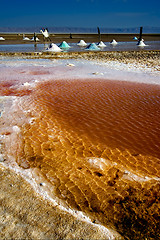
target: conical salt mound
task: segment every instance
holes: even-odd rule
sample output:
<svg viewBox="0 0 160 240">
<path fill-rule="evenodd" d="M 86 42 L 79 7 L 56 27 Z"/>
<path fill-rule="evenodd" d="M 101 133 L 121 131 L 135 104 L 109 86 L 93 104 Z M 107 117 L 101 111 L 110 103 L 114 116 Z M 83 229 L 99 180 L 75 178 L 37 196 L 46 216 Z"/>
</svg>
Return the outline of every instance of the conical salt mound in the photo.
<svg viewBox="0 0 160 240">
<path fill-rule="evenodd" d="M 115 39 L 114 39 L 109 43 L 113 45 L 117 45 L 117 43 Z"/>
<path fill-rule="evenodd" d="M 107 46 L 102 42 L 104 41 L 100 41 L 97 45 L 97 46 L 102 48 Z"/>
<path fill-rule="evenodd" d="M 88 50 L 99 50 L 98 46 L 94 43 L 92 43 L 85 49 Z"/>
<path fill-rule="evenodd" d="M 84 40 L 80 40 L 77 44 L 78 46 L 83 47 L 87 46 L 86 42 Z"/>
<path fill-rule="evenodd" d="M 142 47 L 146 46 L 143 39 L 139 41 L 138 41 L 137 45 L 141 47 Z"/>
<path fill-rule="evenodd" d="M 61 48 L 65 48 L 63 49 L 67 48 L 71 48 L 70 47 L 66 41 L 64 41 L 58 46 Z"/>
<path fill-rule="evenodd" d="M 50 48 L 48 48 L 44 51 L 55 52 L 61 52 L 62 51 L 56 44 L 52 43 L 51 43 L 49 47 Z"/>
<path fill-rule="evenodd" d="M 27 37 L 24 37 L 23 39 L 24 41 L 28 41 L 31 40 Z"/>
</svg>

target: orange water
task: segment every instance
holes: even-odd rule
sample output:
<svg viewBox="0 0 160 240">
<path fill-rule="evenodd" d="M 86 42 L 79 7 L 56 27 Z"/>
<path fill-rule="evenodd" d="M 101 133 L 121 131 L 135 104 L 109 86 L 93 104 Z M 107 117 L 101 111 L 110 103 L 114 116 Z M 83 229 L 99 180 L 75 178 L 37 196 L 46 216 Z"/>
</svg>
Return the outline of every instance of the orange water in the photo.
<svg viewBox="0 0 160 240">
<path fill-rule="evenodd" d="M 100 79 L 81 79 L 76 80 L 54 80 L 38 83 L 35 88 L 28 92 L 22 89 L 13 88 L 6 94 L 19 96 L 17 103 L 18 107 L 14 110 L 13 119 L 9 115 L 10 125 L 14 125 L 19 124 L 21 130 L 18 134 L 17 141 L 10 140 L 10 148 L 15 148 L 14 155 L 18 164 L 24 168 L 34 168 L 39 169 L 44 178 L 51 183 L 50 187 L 53 194 L 57 196 L 69 206 L 87 213 L 92 217 L 93 222 L 97 220 L 106 225 L 114 226 L 121 233 L 125 236 L 129 236 L 129 239 L 135 236 L 145 230 L 157 233 L 159 204 L 158 200 L 159 192 L 159 182 L 155 177 L 160 177 L 160 125 L 159 121 L 160 111 L 160 86 L 156 85 L 104 80 Z M 4 85 L 3 92 L 7 91 L 10 86 Z M 7 147 L 6 152 L 12 152 Z M 24 120 L 20 126 L 21 118 Z M 7 137 L 11 136 L 6 131 Z M 132 224 L 128 228 L 128 222 Z"/>
<path fill-rule="evenodd" d="M 50 117 L 57 120 L 62 129 L 67 129 L 67 131 L 76 132 L 80 137 L 84 136 L 96 145 L 100 143 L 113 148 L 117 147 L 124 149 L 129 149 L 137 153 L 154 156 L 160 158 L 160 124 L 159 120 L 160 114 L 160 86 L 154 85 L 114 81 L 98 80 L 60 80 L 40 84 L 34 94 L 33 99 L 37 105 L 41 105 L 43 109 L 46 108 Z"/>
</svg>

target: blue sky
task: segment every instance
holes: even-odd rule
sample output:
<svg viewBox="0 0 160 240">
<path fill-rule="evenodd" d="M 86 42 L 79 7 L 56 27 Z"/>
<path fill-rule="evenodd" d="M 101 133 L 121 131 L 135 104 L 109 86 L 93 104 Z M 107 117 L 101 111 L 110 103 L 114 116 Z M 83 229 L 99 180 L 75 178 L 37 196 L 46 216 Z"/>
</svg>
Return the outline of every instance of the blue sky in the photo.
<svg viewBox="0 0 160 240">
<path fill-rule="evenodd" d="M 134 27 L 145 26 L 160 27 L 160 0 L 108 0 L 46 0 L 0 0 L 0 27 L 48 27 L 52 26 L 57 27 L 98 27 Z"/>
</svg>

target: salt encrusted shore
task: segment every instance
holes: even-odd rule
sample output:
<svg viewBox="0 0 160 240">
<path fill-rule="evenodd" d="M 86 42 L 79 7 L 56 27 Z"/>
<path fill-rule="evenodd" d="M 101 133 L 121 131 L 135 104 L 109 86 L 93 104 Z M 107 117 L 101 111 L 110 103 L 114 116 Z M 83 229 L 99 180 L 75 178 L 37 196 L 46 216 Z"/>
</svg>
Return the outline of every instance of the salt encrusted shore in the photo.
<svg viewBox="0 0 160 240">
<path fill-rule="evenodd" d="M 0 179 L 1 183 L 0 192 L 0 239 L 42 239 L 40 240 L 49 239 L 91 239 L 99 239 L 122 240 L 123 238 L 116 232 L 114 230 L 108 229 L 98 224 L 93 223 L 82 218 L 84 217 L 78 218 L 72 214 L 62 209 L 59 205 L 55 205 L 53 202 L 46 198 L 46 199 L 41 195 L 37 195 L 32 186 L 17 173 L 11 169 L 4 166 L 0 163 Z M 39 186 L 42 188 L 44 186 Z"/>
<path fill-rule="evenodd" d="M 141 50 L 139 51 L 120 51 L 114 52 L 116 51 L 110 52 L 106 51 L 100 52 L 62 52 L 58 53 L 42 52 L 32 52 L 28 53 L 20 52 L 8 53 L 0 52 L 0 57 L 7 57 L 33 59 L 79 59 L 90 60 L 98 62 L 103 62 L 107 63 L 111 66 L 116 63 L 117 65 L 122 64 L 126 65 L 130 68 L 137 69 L 137 68 L 145 70 L 150 69 L 148 70 L 159 72 L 160 70 L 160 50 L 149 51 Z"/>
<path fill-rule="evenodd" d="M 0 213 L 0 238 L 3 239 L 68 239 L 124 239 L 118 233 L 109 230 L 93 222 L 88 222 L 84 219 L 78 218 L 72 214 L 62 210 L 59 206 L 57 206 L 47 199 L 36 193 L 31 185 L 25 180 L 21 176 L 18 171 L 16 172 L 12 169 L 7 167 L 7 165 L 0 164 L 0 182 L 1 180 L 0 197 L 1 204 Z M 95 61 L 96 63 L 101 62 L 108 64 L 108 66 L 118 69 L 129 69 L 136 70 L 137 68 L 143 71 L 148 72 L 160 73 L 160 51 L 125 51 L 121 52 L 99 52 L 53 53 L 0 53 L 0 59 L 7 58 L 6 57 L 30 59 L 81 59 Z M 43 184 L 38 187 L 43 188 Z"/>
</svg>

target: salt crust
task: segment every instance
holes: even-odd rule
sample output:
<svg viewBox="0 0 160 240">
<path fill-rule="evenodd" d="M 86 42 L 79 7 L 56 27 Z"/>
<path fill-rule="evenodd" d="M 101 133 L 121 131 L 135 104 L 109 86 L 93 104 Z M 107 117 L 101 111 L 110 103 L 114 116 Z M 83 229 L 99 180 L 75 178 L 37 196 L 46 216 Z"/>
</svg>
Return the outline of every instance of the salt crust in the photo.
<svg viewBox="0 0 160 240">
<path fill-rule="evenodd" d="M 130 72 L 139 72 L 152 73 L 160 75 L 159 66 L 157 62 L 157 67 L 149 67 L 147 63 L 145 62 L 138 62 L 136 61 L 132 63 L 127 63 L 121 62 L 117 60 L 106 60 L 106 61 L 98 59 L 94 60 L 84 60 L 80 59 L 78 60 L 70 59 L 69 61 L 74 64 L 76 63 L 80 64 L 79 63 L 86 65 L 100 65 L 109 68 L 109 69 L 118 70 Z M 47 67 L 56 65 L 60 65 L 66 62 L 68 62 L 68 60 L 59 60 L 53 59 L 55 60 L 41 59 L 30 59 L 16 58 L 4 57 L 0 57 L 0 61 L 1 67 L 6 66 L 23 66 L 27 64 L 29 66 L 40 66 Z M 118 53 L 115 53 L 115 57 L 116 55 Z"/>
<path fill-rule="evenodd" d="M 105 170 L 105 169 L 107 165 L 110 166 L 116 166 L 117 164 L 116 162 L 112 163 L 112 162 L 103 158 L 96 158 L 92 157 L 94 158 L 89 158 L 88 161 L 92 167 L 94 167 L 96 169 Z M 127 170 L 123 167 L 121 169 L 124 173 L 123 178 L 126 179 L 127 179 L 131 181 L 144 182 L 149 181 L 154 179 L 155 180 L 160 181 L 160 178 L 154 177 L 151 178 L 147 176 L 141 177 Z M 120 166 L 117 167 L 120 168 Z"/>
<path fill-rule="evenodd" d="M 14 71 L 14 75 L 18 82 L 21 82 L 21 86 L 26 88 L 28 87 L 31 89 L 35 87 L 37 82 L 52 80 L 65 79 L 93 79 L 93 77 L 97 77 L 101 79 L 112 80 L 126 81 L 131 82 L 135 82 L 151 84 L 160 84 L 160 72 L 157 65 L 157 70 L 154 66 L 153 68 L 148 66 L 144 63 L 129 63 L 127 64 L 122 62 L 116 61 L 106 61 L 106 62 L 99 60 L 95 61 L 95 60 L 90 61 L 88 60 L 76 60 L 74 59 L 64 60 L 32 59 L 12 59 L 7 57 L 0 60 L 1 65 L 0 66 L 1 74 L 0 79 L 12 80 L 12 72 Z M 36 71 L 40 73 L 35 77 L 32 73 L 32 71 Z M 68 66 L 75 66 L 71 70 Z M 25 73 L 23 74 L 16 73 L 21 71 Z M 43 75 L 43 71 L 49 72 Z"/>
<path fill-rule="evenodd" d="M 105 234 L 108 240 L 113 240 L 117 239 L 115 237 L 117 234 L 118 233 L 114 230 L 103 226 L 99 223 L 92 223 L 91 219 L 82 212 L 81 211 L 77 211 L 66 206 L 64 206 L 60 200 L 54 196 L 54 200 L 50 195 L 49 193 L 50 191 L 50 186 L 53 190 L 53 185 L 51 187 L 48 182 L 45 183 L 45 181 L 39 172 L 37 174 L 37 170 L 35 169 L 25 169 L 25 170 L 19 167 L 14 161 L 14 159 L 12 159 L 10 163 L 6 161 L 5 162 L 1 162 L 0 165 L 6 168 L 8 168 L 12 170 L 17 174 L 21 176 L 33 187 L 34 191 L 41 195 L 42 196 L 44 200 L 48 200 L 52 203 L 54 207 L 56 207 L 61 210 L 68 213 L 77 218 L 81 221 L 84 221 L 92 225 L 96 226 L 99 230 Z"/>
</svg>

